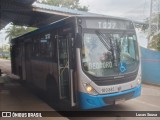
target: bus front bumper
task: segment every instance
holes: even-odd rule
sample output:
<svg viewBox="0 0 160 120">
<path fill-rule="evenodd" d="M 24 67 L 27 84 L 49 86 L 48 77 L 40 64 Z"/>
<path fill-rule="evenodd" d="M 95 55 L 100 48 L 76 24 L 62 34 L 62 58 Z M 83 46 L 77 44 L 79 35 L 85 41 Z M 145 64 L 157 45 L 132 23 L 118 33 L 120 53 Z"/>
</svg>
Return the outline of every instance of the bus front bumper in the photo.
<svg viewBox="0 0 160 120">
<path fill-rule="evenodd" d="M 90 109 L 97 108 L 109 105 L 111 105 L 115 104 L 116 101 L 122 100 L 124 100 L 122 99 L 127 100 L 138 97 L 139 95 L 140 97 L 141 91 L 141 85 L 138 86 L 132 89 L 120 92 L 107 94 L 99 95 L 92 95 L 85 93 L 80 92 L 80 104 L 79 104 L 81 109 Z"/>
</svg>

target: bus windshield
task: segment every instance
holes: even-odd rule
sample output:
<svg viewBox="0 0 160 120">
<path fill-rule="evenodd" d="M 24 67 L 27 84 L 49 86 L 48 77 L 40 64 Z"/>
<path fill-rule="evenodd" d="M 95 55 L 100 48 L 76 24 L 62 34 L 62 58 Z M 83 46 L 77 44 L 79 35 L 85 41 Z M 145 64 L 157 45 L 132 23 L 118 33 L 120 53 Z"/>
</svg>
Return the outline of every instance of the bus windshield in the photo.
<svg viewBox="0 0 160 120">
<path fill-rule="evenodd" d="M 82 54 L 82 65 L 85 72 L 94 76 L 99 77 L 115 76 L 116 75 L 123 74 L 135 71 L 137 69 L 138 65 L 139 58 L 138 57 L 138 49 L 136 36 L 133 32 L 133 34 L 124 32 L 122 33 L 115 33 L 111 34 L 107 33 L 99 33 L 96 32 L 92 33 L 84 33 L 83 37 Z"/>
</svg>

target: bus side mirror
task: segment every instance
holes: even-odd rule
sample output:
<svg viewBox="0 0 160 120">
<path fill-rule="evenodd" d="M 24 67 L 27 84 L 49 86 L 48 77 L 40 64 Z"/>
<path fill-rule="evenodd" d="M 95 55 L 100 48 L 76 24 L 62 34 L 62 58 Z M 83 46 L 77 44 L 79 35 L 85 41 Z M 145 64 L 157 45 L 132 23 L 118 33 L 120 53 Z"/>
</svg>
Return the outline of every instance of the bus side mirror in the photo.
<svg viewBox="0 0 160 120">
<path fill-rule="evenodd" d="M 82 48 L 82 35 L 78 33 L 76 35 L 75 44 L 76 48 Z"/>
</svg>

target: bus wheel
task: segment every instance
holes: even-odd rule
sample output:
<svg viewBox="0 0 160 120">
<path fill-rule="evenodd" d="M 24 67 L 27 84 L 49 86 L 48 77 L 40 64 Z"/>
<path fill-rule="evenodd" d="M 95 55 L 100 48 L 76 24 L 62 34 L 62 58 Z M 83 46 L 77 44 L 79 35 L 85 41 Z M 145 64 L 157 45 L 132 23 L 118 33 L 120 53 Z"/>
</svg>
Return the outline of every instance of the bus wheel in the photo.
<svg viewBox="0 0 160 120">
<path fill-rule="evenodd" d="M 47 79 L 47 99 L 50 105 L 51 103 L 51 105 L 58 102 L 58 87 L 56 82 L 54 78 L 50 77 Z"/>
</svg>

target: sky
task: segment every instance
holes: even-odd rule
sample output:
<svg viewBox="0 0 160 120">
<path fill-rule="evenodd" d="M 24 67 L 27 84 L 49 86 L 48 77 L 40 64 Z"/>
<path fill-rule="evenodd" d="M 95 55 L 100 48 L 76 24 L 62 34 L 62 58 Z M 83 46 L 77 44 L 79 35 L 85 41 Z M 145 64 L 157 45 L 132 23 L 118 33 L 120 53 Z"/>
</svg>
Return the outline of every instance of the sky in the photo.
<svg viewBox="0 0 160 120">
<path fill-rule="evenodd" d="M 6 37 L 6 35 L 5 30 L 10 26 L 9 23 L 6 27 L 1 30 L 0 31 L 0 46 L 1 48 L 2 44 L 8 44 L 8 40 L 4 38 Z"/>
<path fill-rule="evenodd" d="M 145 18 L 149 16 L 150 0 L 80 0 L 80 4 L 83 5 L 88 6 L 89 8 L 89 12 L 97 13 L 102 14 L 114 16 L 118 16 L 125 17 L 135 20 L 139 21 L 143 21 L 144 19 Z"/>
<path fill-rule="evenodd" d="M 5 43 L 7 43 L 7 39 L 6 41 L 5 38 L 6 35 L 4 30 L 1 30 L 0 33 L 0 46 Z"/>
<path fill-rule="evenodd" d="M 129 18 L 136 21 L 142 21 L 149 16 L 149 14 L 150 0 L 80 0 L 80 5 L 84 5 L 89 7 L 89 12 L 101 14 L 115 16 L 117 16 Z M 5 35 L 6 35 L 4 31 L 0 31 L 0 44 L 8 42 L 5 39 Z"/>
</svg>

